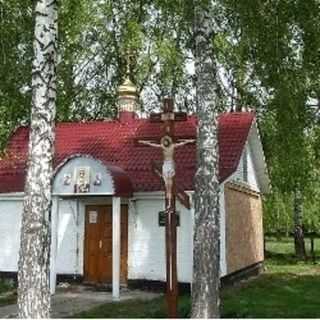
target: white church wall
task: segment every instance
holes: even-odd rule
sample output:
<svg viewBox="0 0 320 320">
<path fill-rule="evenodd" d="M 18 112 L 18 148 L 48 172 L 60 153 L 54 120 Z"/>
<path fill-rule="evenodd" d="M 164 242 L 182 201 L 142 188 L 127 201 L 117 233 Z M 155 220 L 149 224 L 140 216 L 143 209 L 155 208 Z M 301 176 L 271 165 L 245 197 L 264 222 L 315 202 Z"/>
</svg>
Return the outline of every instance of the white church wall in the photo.
<svg viewBox="0 0 320 320">
<path fill-rule="evenodd" d="M 260 190 L 256 171 L 254 161 L 252 150 L 252 149 L 248 143 L 247 143 L 243 152 L 236 171 L 235 172 L 231 177 L 227 179 L 228 181 L 232 180 L 238 182 L 247 184 L 251 189 L 255 191 L 260 192 Z M 247 173 L 244 172 L 246 169 Z"/>
<path fill-rule="evenodd" d="M 247 149 L 247 155 L 248 159 L 247 161 L 248 179 L 248 183 L 251 188 L 255 191 L 257 191 L 259 192 L 260 190 L 257 177 L 256 171 L 253 158 L 252 156 L 252 152 L 251 147 L 248 146 Z"/>
<path fill-rule="evenodd" d="M 58 239 L 56 270 L 58 274 L 83 274 L 83 252 L 84 224 L 83 215 L 79 212 L 78 228 L 76 217 L 76 200 L 59 200 L 58 227 Z M 20 243 L 20 232 L 23 204 L 23 200 L 3 200 L 0 196 L 0 272 L 17 272 L 17 266 Z"/>
<path fill-rule="evenodd" d="M 87 205 L 112 205 L 112 197 L 107 196 L 105 197 L 92 197 L 83 197 L 78 199 L 64 200 L 60 200 L 59 205 L 58 226 L 58 246 L 56 268 L 58 274 L 84 275 L 84 254 L 85 232 L 85 209 Z M 127 204 L 126 199 L 122 199 L 122 203 Z"/>
<path fill-rule="evenodd" d="M 80 168 L 86 169 L 88 173 L 88 179 L 89 189 L 87 194 L 99 194 L 110 195 L 114 194 L 113 178 L 112 178 L 111 174 L 104 165 L 103 163 L 89 156 L 81 155 L 83 156 L 75 157 L 64 163 L 62 167 L 57 173 L 54 180 L 53 187 L 53 194 L 63 194 L 74 195 L 74 187 L 77 182 L 77 170 Z M 94 183 L 98 176 L 101 181 L 101 184 L 96 184 Z M 69 179 L 65 178 L 69 177 Z M 69 180 L 68 182 L 65 180 Z"/>
<path fill-rule="evenodd" d="M 165 228 L 158 225 L 158 212 L 164 210 L 164 198 L 158 194 L 147 193 L 136 198 L 134 205 L 129 206 L 129 230 L 128 241 L 129 245 L 128 252 L 128 279 L 141 279 L 165 281 L 166 270 L 165 267 Z M 189 211 L 177 201 L 177 209 L 180 213 L 180 225 L 177 229 L 177 244 L 178 281 L 183 282 L 192 282 L 193 256 L 193 234 L 194 212 L 193 208 Z M 225 276 L 227 271 L 226 264 L 226 248 L 224 190 L 223 184 L 220 191 L 221 237 L 220 246 L 221 250 L 220 254 L 221 260 L 220 259 L 221 276 Z"/>
<path fill-rule="evenodd" d="M 21 221 L 23 206 L 23 200 L 4 200 L 0 198 L 0 262 L 0 272 L 17 272 L 17 267 L 20 244 L 20 233 Z"/>
<path fill-rule="evenodd" d="M 57 221 L 58 227 L 58 239 L 56 269 L 57 274 L 83 274 L 83 254 L 84 232 L 84 214 L 81 209 L 80 202 L 77 206 L 77 200 L 59 200 L 59 212 Z"/>
<path fill-rule="evenodd" d="M 244 154 L 242 154 L 237 168 L 233 175 L 232 175 L 234 180 L 243 182 L 244 180 L 244 165 L 243 167 L 244 161 Z"/>
<path fill-rule="evenodd" d="M 165 281 L 166 270 L 165 259 L 165 228 L 159 226 L 158 217 L 159 211 L 164 211 L 164 201 L 163 196 L 155 196 L 154 198 L 149 194 L 146 198 L 138 197 L 134 205 L 130 206 L 129 215 L 129 230 L 128 241 L 129 245 L 128 252 L 128 279 L 140 279 Z M 192 220 L 190 215 L 190 211 L 181 206 L 180 203 L 177 203 L 177 209 L 180 213 L 180 225 L 177 229 L 177 240 L 178 244 L 177 249 L 178 275 L 179 282 L 190 282 L 192 277 Z"/>
<path fill-rule="evenodd" d="M 159 193 L 155 196 L 151 193 L 145 193 L 143 197 L 139 197 L 134 201 L 129 201 L 128 268 L 128 279 L 165 280 L 165 228 L 158 225 L 158 213 L 164 209 L 164 203 L 163 194 Z M 110 204 L 111 197 L 102 198 L 90 197 L 84 197 L 78 200 L 74 199 L 59 199 L 57 222 L 58 226 L 57 239 L 57 251 L 56 270 L 57 274 L 83 275 L 84 254 L 84 238 L 85 228 L 84 224 L 85 210 L 85 205 L 92 204 Z M 0 199 L 0 253 L 0 271 L 16 272 L 17 268 L 20 234 L 20 228 L 22 208 L 22 201 L 4 201 Z M 192 282 L 193 244 L 193 218 L 194 210 L 187 210 L 178 201 L 177 209 L 180 213 L 180 226 L 177 233 L 178 241 L 177 255 L 178 261 L 178 276 L 180 282 Z M 222 277 L 226 271 L 225 260 L 225 226 L 223 189 L 220 195 L 221 217 L 221 265 Z M 124 198 L 122 203 L 127 203 Z"/>
</svg>

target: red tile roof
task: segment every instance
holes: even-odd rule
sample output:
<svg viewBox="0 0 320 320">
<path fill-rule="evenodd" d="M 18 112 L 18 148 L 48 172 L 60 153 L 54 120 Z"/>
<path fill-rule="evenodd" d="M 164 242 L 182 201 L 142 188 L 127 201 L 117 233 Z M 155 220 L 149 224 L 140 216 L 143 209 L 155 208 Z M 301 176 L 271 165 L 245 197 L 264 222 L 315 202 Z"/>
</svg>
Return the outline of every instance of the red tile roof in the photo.
<svg viewBox="0 0 320 320">
<path fill-rule="evenodd" d="M 161 162 L 161 150 L 138 144 L 136 140 L 158 138 L 161 133 L 161 124 L 152 122 L 148 119 L 135 119 L 126 123 L 118 121 L 100 121 L 69 123 L 58 123 L 56 127 L 56 152 L 54 166 L 58 165 L 65 159 L 75 154 L 83 154 L 90 155 L 108 164 L 117 166 L 126 171 L 132 182 L 134 191 L 156 191 L 162 189 L 159 179 L 155 177 L 151 169 L 152 161 Z M 220 179 L 221 183 L 236 170 L 252 123 L 255 117 L 254 113 L 245 112 L 241 113 L 222 113 L 219 118 Z M 20 127 L 12 136 L 7 147 L 7 156 L 0 163 L 0 193 L 19 192 L 23 191 L 26 167 L 26 159 L 29 131 L 28 127 Z M 177 182 L 187 190 L 193 190 L 193 182 L 196 166 L 196 148 L 195 143 L 178 148 L 176 152 Z M 195 138 L 197 121 L 195 117 L 191 116 L 184 122 L 177 122 L 175 131 L 178 138 Z"/>
</svg>

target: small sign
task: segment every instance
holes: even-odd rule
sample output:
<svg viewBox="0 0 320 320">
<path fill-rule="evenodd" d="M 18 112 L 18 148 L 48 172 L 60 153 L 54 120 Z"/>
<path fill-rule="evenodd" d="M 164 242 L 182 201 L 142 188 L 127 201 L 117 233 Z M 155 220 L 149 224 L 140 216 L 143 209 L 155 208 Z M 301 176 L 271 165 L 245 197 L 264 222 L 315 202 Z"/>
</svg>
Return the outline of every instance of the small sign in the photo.
<svg viewBox="0 0 320 320">
<path fill-rule="evenodd" d="M 98 213 L 99 212 L 94 211 L 90 211 L 89 214 L 89 223 L 92 224 L 93 224 L 97 223 Z"/>
<path fill-rule="evenodd" d="M 166 211 L 160 211 L 158 217 L 159 226 L 161 227 L 165 227 L 166 217 Z M 177 227 L 181 226 L 180 225 L 180 212 L 176 211 L 176 215 Z"/>
</svg>

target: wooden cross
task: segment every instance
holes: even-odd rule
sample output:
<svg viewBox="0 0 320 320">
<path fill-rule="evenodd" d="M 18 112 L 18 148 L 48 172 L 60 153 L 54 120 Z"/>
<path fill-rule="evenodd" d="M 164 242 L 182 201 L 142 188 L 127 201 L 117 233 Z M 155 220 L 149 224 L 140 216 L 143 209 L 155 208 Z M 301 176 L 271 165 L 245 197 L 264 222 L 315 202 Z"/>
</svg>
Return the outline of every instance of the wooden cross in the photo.
<svg viewBox="0 0 320 320">
<path fill-rule="evenodd" d="M 157 144 L 144 140 L 138 142 L 155 147 L 159 147 L 163 149 L 164 161 L 162 169 L 154 163 L 153 166 L 153 171 L 163 180 L 166 190 L 165 202 L 166 212 L 166 225 L 165 229 L 166 239 L 166 283 L 167 281 L 166 295 L 168 315 L 171 318 L 177 318 L 178 289 L 177 272 L 177 236 L 176 201 L 176 197 L 190 210 L 190 204 L 188 195 L 185 193 L 181 186 L 177 188 L 175 176 L 174 154 L 175 148 L 186 144 L 194 142 L 194 140 L 187 139 L 175 142 L 175 138 L 174 125 L 176 121 L 186 121 L 188 116 L 184 112 L 174 113 L 173 99 L 164 99 L 163 112 L 158 114 L 151 114 L 150 118 L 152 122 L 162 122 L 163 124 L 162 128 L 163 132 L 161 139 L 161 143 Z"/>
</svg>

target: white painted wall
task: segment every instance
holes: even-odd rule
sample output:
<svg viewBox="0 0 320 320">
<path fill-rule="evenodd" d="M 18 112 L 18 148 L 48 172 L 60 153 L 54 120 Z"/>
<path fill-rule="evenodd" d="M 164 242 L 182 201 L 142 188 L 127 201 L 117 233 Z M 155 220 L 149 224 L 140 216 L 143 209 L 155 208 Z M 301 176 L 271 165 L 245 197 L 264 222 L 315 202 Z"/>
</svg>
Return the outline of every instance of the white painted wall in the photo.
<svg viewBox="0 0 320 320">
<path fill-rule="evenodd" d="M 243 152 L 236 171 L 228 180 L 229 181 L 231 180 L 247 184 L 253 190 L 259 192 L 260 190 L 256 171 L 254 161 L 252 150 L 252 149 L 248 143 L 247 143 L 245 147 L 245 151 Z M 249 180 L 245 181 L 244 176 L 244 157 L 246 157 L 247 163 L 247 171 L 248 179 Z"/>
<path fill-rule="evenodd" d="M 59 210 L 57 222 L 58 228 L 58 239 L 56 268 L 57 274 L 83 274 L 83 255 L 84 233 L 84 212 L 80 210 L 80 202 L 79 205 L 79 210 L 77 210 L 77 200 L 60 200 L 59 205 Z"/>
<path fill-rule="evenodd" d="M 77 200 L 73 199 L 60 199 L 59 204 L 59 212 L 57 221 L 58 227 L 58 239 L 57 262 L 56 268 L 58 274 L 83 275 L 84 273 L 84 249 L 85 227 L 85 209 L 86 205 L 101 205 L 106 204 L 111 205 L 111 197 L 96 197 L 92 196 L 90 197 L 81 197 L 78 201 L 78 206 L 77 204 Z M 125 200 L 123 203 L 127 203 Z"/>
<path fill-rule="evenodd" d="M 244 154 L 242 154 L 237 168 L 233 175 L 232 175 L 234 180 L 243 182 L 244 181 L 243 166 L 243 158 Z"/>
<path fill-rule="evenodd" d="M 158 225 L 158 212 L 164 210 L 164 201 L 163 197 L 148 197 L 144 199 L 139 198 L 135 201 L 134 208 L 130 205 L 129 216 L 129 230 L 128 241 L 129 245 L 128 252 L 128 279 L 137 279 L 158 280 L 165 281 L 165 228 Z M 180 226 L 177 231 L 177 244 L 178 280 L 182 282 L 190 282 L 192 275 L 192 221 L 190 211 L 181 206 L 180 203 L 177 203 L 177 210 L 180 211 Z"/>
<path fill-rule="evenodd" d="M 107 194 L 111 195 L 114 194 L 114 190 L 113 179 L 110 173 L 103 163 L 89 156 L 82 156 L 76 157 L 66 162 L 62 167 L 57 173 L 54 180 L 53 185 L 53 194 L 65 194 L 74 195 L 74 185 L 77 183 L 76 170 L 81 167 L 89 168 L 90 177 L 89 178 L 90 189 L 88 193 L 95 194 Z M 71 181 L 69 185 L 64 185 L 65 175 L 71 175 Z M 94 182 L 97 175 L 100 175 L 101 181 L 101 185 L 95 185 Z"/>
<path fill-rule="evenodd" d="M 152 194 L 147 194 L 145 198 L 140 197 L 129 205 L 128 250 L 128 278 L 132 279 L 165 280 L 165 238 L 164 227 L 159 227 L 158 222 L 158 212 L 164 210 L 164 199 L 160 196 L 153 197 Z M 59 226 L 59 248 L 58 252 L 57 267 L 58 273 L 73 274 L 83 274 L 84 221 L 85 205 L 88 204 L 110 203 L 110 199 L 92 198 L 87 198 L 79 203 L 79 229 L 78 239 L 79 255 L 77 259 L 76 254 L 76 231 L 74 215 L 76 211 L 76 204 L 74 200 L 60 201 Z M 178 249 L 177 255 L 178 261 L 178 279 L 182 282 L 192 282 L 193 245 L 192 247 L 193 234 L 192 219 L 193 221 L 193 210 L 189 211 L 178 202 L 176 210 L 180 211 L 180 226 L 177 233 Z M 221 211 L 221 275 L 226 275 L 225 248 L 225 222 L 224 199 L 223 188 L 220 195 Z M 67 224 L 69 227 L 68 231 L 66 228 Z M 68 257 L 67 262 L 65 257 Z"/>
<path fill-rule="evenodd" d="M 247 159 L 248 167 L 247 165 L 248 171 L 248 183 L 250 187 L 254 190 L 259 192 L 260 190 L 257 176 L 253 158 L 252 154 L 252 150 L 250 146 L 247 146 Z"/>
<path fill-rule="evenodd" d="M 147 192 L 143 197 L 141 196 L 135 201 L 129 203 L 128 266 L 128 279 L 165 280 L 165 228 L 158 225 L 158 212 L 164 210 L 164 198 L 160 192 L 155 196 Z M 85 205 L 92 204 L 111 204 L 111 198 L 86 197 L 80 199 L 78 204 L 76 199 L 59 199 L 57 222 L 58 227 L 57 240 L 57 251 L 56 270 L 57 274 L 83 275 L 84 254 L 85 212 Z M 22 201 L 4 201 L 0 199 L 0 271 L 17 271 L 17 267 L 20 233 L 20 222 L 22 210 Z M 192 282 L 193 244 L 193 218 L 194 210 L 187 210 L 178 201 L 177 208 L 180 213 L 180 226 L 177 233 L 178 249 L 177 247 L 178 277 L 179 282 Z M 225 260 L 225 225 L 223 193 L 221 191 L 221 266 L 222 276 L 226 273 Z"/>
<path fill-rule="evenodd" d="M 0 271 L 5 272 L 17 272 L 17 267 L 18 259 L 20 243 L 20 232 L 23 204 L 22 200 L 0 200 Z"/>
<path fill-rule="evenodd" d="M 166 270 L 165 267 L 165 228 L 158 225 L 158 212 L 164 210 L 164 198 L 158 194 L 152 197 L 152 193 L 144 196 L 139 196 L 133 205 L 129 207 L 129 231 L 128 240 L 129 244 L 128 253 L 128 279 L 141 279 L 165 281 Z M 176 210 L 180 211 L 180 227 L 177 228 L 177 252 L 178 274 L 178 281 L 183 282 L 192 282 L 193 254 L 193 221 L 194 209 L 188 210 L 182 206 L 178 201 Z M 221 277 L 226 274 L 225 216 L 223 187 L 221 187 L 220 200 L 221 226 L 221 240 L 220 244 L 221 250 Z"/>
</svg>

